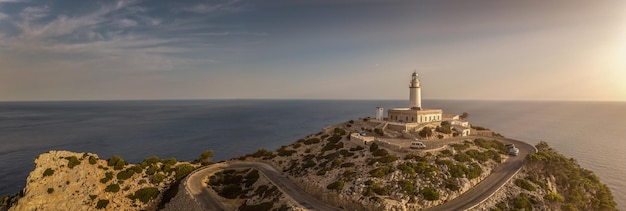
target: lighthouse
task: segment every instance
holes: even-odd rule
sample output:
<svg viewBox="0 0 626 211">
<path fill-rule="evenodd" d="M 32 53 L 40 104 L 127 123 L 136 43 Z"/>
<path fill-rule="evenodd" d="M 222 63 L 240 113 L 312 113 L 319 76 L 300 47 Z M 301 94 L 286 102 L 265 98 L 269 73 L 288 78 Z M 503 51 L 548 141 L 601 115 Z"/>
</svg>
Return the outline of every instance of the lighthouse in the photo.
<svg viewBox="0 0 626 211">
<path fill-rule="evenodd" d="M 415 71 L 412 75 L 412 77 L 409 88 L 410 88 L 409 104 L 409 108 L 413 110 L 422 110 L 421 101 L 421 94 L 420 83 L 418 77 L 418 75 Z"/>
</svg>

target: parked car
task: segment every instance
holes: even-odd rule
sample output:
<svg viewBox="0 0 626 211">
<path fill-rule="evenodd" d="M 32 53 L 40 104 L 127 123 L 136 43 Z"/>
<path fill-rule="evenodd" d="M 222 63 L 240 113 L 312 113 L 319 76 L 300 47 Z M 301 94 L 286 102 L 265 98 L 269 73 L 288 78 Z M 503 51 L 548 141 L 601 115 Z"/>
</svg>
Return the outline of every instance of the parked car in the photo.
<svg viewBox="0 0 626 211">
<path fill-rule="evenodd" d="M 515 145 L 511 143 L 509 144 L 504 145 L 508 148 L 507 149 L 515 148 Z"/>
<path fill-rule="evenodd" d="M 427 147 L 426 146 L 423 142 L 411 142 L 411 144 L 410 148 L 418 149 L 422 149 Z"/>
<path fill-rule="evenodd" d="M 515 147 L 513 147 L 509 149 L 509 155 L 516 156 L 520 155 L 519 154 L 519 149 Z"/>
</svg>

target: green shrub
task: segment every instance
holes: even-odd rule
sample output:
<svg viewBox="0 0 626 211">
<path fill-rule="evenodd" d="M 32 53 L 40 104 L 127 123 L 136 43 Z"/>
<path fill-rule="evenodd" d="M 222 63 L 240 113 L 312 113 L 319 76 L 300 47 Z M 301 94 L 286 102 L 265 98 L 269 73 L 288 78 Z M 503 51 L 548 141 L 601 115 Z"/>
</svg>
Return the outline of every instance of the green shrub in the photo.
<svg viewBox="0 0 626 211">
<path fill-rule="evenodd" d="M 396 161 L 398 159 L 396 155 L 389 155 L 382 157 L 378 159 L 377 158 L 378 162 L 383 163 L 390 163 Z"/>
<path fill-rule="evenodd" d="M 89 196 L 91 200 L 95 200 L 97 197 L 97 195 L 89 195 Z"/>
<path fill-rule="evenodd" d="M 244 203 L 236 210 L 241 211 L 259 211 L 266 210 L 268 211 L 273 209 L 274 203 L 275 202 L 271 201 L 269 202 L 264 202 L 259 204 L 251 205 L 246 204 L 248 203 Z M 276 210 L 275 208 L 274 210 Z"/>
<path fill-rule="evenodd" d="M 151 166 L 146 170 L 146 174 L 149 175 L 154 175 L 159 169 L 159 168 L 155 166 Z"/>
<path fill-rule="evenodd" d="M 385 156 L 389 155 L 389 152 L 387 150 L 383 149 L 378 149 L 372 152 L 373 157 L 374 156 Z"/>
<path fill-rule="evenodd" d="M 177 165 L 176 172 L 176 179 L 180 181 L 182 179 L 185 177 L 195 169 L 192 165 L 186 163 L 178 166 Z"/>
<path fill-rule="evenodd" d="M 204 164 L 208 164 L 208 163 L 213 156 L 213 151 L 211 150 L 206 150 L 202 152 L 199 158 L 199 161 Z"/>
<path fill-rule="evenodd" d="M 458 151 L 462 151 L 467 149 L 471 146 L 470 145 L 465 143 L 463 144 L 462 144 L 456 143 L 458 144 L 453 144 L 451 145 L 454 149 Z"/>
<path fill-rule="evenodd" d="M 351 167 L 355 166 L 355 164 L 350 162 L 346 162 L 348 163 L 343 163 L 339 166 L 343 168 L 349 167 Z"/>
<path fill-rule="evenodd" d="M 459 162 L 467 162 L 471 161 L 471 158 L 467 155 L 461 152 L 458 153 L 454 155 L 454 159 Z"/>
<path fill-rule="evenodd" d="M 68 167 L 71 169 L 76 166 L 80 164 L 82 162 L 75 156 L 72 156 L 64 158 L 68 160 Z"/>
<path fill-rule="evenodd" d="M 134 175 L 134 171 L 130 169 L 126 169 L 128 170 L 121 171 L 116 175 L 118 176 L 116 176 L 118 180 L 125 180 L 130 178 Z"/>
<path fill-rule="evenodd" d="M 143 164 L 145 164 L 147 166 L 152 166 L 157 164 L 160 160 L 158 156 L 152 156 L 145 158 L 142 163 Z"/>
<path fill-rule="evenodd" d="M 344 185 L 344 181 L 340 180 L 329 184 L 327 187 L 327 189 L 333 190 L 337 190 L 339 191 L 343 189 Z"/>
<path fill-rule="evenodd" d="M 113 166 L 114 168 L 114 170 L 119 170 L 123 169 L 123 168 L 126 163 L 120 156 L 115 155 L 108 159 L 107 165 L 109 166 Z"/>
<path fill-rule="evenodd" d="M 144 179 L 142 179 L 138 181 L 138 183 L 139 185 L 147 183 L 148 182 Z"/>
<path fill-rule="evenodd" d="M 96 207 L 96 209 L 101 209 L 106 208 L 109 203 L 109 200 L 106 200 L 102 199 L 98 201 Z"/>
<path fill-rule="evenodd" d="M 54 192 L 54 189 L 52 188 L 48 188 L 47 191 L 48 194 L 50 194 Z"/>
<path fill-rule="evenodd" d="M 412 180 L 402 180 L 398 181 L 398 184 L 402 190 L 406 193 L 410 195 L 414 195 L 415 188 L 414 183 Z"/>
<path fill-rule="evenodd" d="M 544 199 L 555 202 L 559 202 L 563 201 L 563 197 L 559 194 L 555 192 L 549 192 L 551 193 L 547 193 L 544 197 Z"/>
<path fill-rule="evenodd" d="M 137 190 L 133 195 L 132 194 L 129 198 L 133 200 L 137 199 L 144 203 L 144 204 L 149 202 L 150 200 L 155 198 L 157 197 L 159 193 L 158 188 L 154 187 L 148 187 Z"/>
<path fill-rule="evenodd" d="M 433 188 L 429 187 L 424 187 L 420 192 L 421 193 L 425 200 L 432 201 L 438 200 L 440 197 L 439 193 Z"/>
<path fill-rule="evenodd" d="M 360 146 L 358 146 L 356 147 L 348 149 L 351 151 L 359 151 L 364 149 L 364 147 Z"/>
<path fill-rule="evenodd" d="M 54 170 L 50 169 L 52 168 L 47 168 L 43 173 L 43 177 L 45 177 L 50 176 L 54 174 Z"/>
<path fill-rule="evenodd" d="M 239 184 L 229 184 L 225 186 L 224 186 L 222 190 L 218 192 L 219 195 L 229 199 L 234 199 L 241 195 L 242 193 L 242 189 Z"/>
<path fill-rule="evenodd" d="M 320 139 L 318 138 L 311 138 L 304 141 L 305 146 L 306 145 L 310 145 L 320 143 Z"/>
<path fill-rule="evenodd" d="M 336 135 L 343 136 L 341 135 L 346 135 L 346 131 L 340 128 L 334 128 L 334 134 Z"/>
<path fill-rule="evenodd" d="M 154 184 L 158 184 L 162 182 L 166 177 L 165 175 L 158 173 L 153 176 L 152 175 L 151 183 Z"/>
<path fill-rule="evenodd" d="M 290 156 L 298 151 L 292 150 L 288 150 L 283 147 L 282 147 L 277 150 L 278 154 L 278 156 L 284 157 L 285 156 Z"/>
<path fill-rule="evenodd" d="M 380 178 L 384 176 L 385 176 L 393 171 L 393 169 L 391 167 L 387 166 L 383 166 L 372 170 L 369 172 L 371 176 L 375 177 Z"/>
<path fill-rule="evenodd" d="M 140 165 L 135 165 L 132 167 L 128 169 L 130 169 L 134 171 L 135 173 L 139 173 L 138 174 L 143 172 L 143 167 L 142 169 Z"/>
<path fill-rule="evenodd" d="M 446 188 L 453 191 L 457 191 L 460 190 L 460 186 L 455 182 L 451 181 L 452 182 L 447 182 L 445 185 Z"/>
<path fill-rule="evenodd" d="M 103 178 L 99 181 L 102 183 L 106 183 L 112 179 L 113 179 L 113 173 L 109 171 L 110 172 L 106 172 L 105 174 L 105 178 Z"/>
<path fill-rule="evenodd" d="M 299 143 L 297 143 L 292 146 L 294 149 L 300 148 L 298 147 L 301 147 L 301 144 Z"/>
<path fill-rule="evenodd" d="M 165 159 L 162 159 L 161 162 L 162 163 L 165 165 L 167 165 L 172 166 L 177 164 L 177 160 L 174 158 L 169 158 Z"/>
<path fill-rule="evenodd" d="M 519 196 L 514 199 L 513 200 L 513 207 L 517 209 L 523 209 L 528 211 L 532 210 L 532 206 L 531 202 L 528 197 L 525 193 L 521 193 Z"/>
<path fill-rule="evenodd" d="M 93 156 L 89 156 L 89 157 L 88 161 L 89 159 L 89 164 L 94 165 L 96 164 L 98 159 L 97 158 Z"/>
<path fill-rule="evenodd" d="M 519 187 L 529 191 L 536 191 L 536 187 L 527 181 L 528 180 L 522 179 L 516 179 L 515 182 L 515 184 Z"/>
<path fill-rule="evenodd" d="M 244 177 L 245 179 L 245 187 L 247 188 L 253 185 L 260 177 L 260 176 L 257 169 L 251 171 Z"/>
<path fill-rule="evenodd" d="M 418 134 L 422 137 L 424 138 L 432 136 L 432 129 L 428 127 L 424 127 Z"/>
<path fill-rule="evenodd" d="M 120 186 L 117 184 L 110 184 L 112 185 L 108 185 L 105 189 L 105 192 L 111 192 L 115 193 L 119 191 L 120 190 Z"/>
<path fill-rule="evenodd" d="M 379 185 L 380 184 L 374 184 L 371 188 L 371 190 L 375 193 L 379 195 L 389 195 L 390 193 L 391 192 L 389 187 L 385 186 L 384 187 Z"/>
</svg>

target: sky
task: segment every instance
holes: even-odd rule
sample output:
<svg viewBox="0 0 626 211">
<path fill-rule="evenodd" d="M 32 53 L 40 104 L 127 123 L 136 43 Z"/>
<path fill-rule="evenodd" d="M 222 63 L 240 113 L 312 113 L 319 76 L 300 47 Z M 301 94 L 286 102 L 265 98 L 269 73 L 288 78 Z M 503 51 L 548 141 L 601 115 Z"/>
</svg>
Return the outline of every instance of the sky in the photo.
<svg viewBox="0 0 626 211">
<path fill-rule="evenodd" d="M 408 99 L 408 86 L 413 70 L 420 74 L 423 99 L 534 100 L 565 100 L 626 101 L 626 1 L 617 0 L 493 1 L 474 0 L 466 1 L 432 0 L 428 1 L 284 0 L 162 1 L 120 0 L 94 1 L 72 0 L 0 0 L 0 101 L 176 99 Z"/>
</svg>

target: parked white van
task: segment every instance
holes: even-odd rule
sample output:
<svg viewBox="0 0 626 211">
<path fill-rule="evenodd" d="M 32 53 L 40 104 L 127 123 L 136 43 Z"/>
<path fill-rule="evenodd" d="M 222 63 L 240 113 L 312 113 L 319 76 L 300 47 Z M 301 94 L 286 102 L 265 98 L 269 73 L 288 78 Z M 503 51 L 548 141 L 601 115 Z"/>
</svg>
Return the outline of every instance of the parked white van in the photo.
<svg viewBox="0 0 626 211">
<path fill-rule="evenodd" d="M 422 149 L 427 147 L 426 146 L 423 142 L 411 142 L 411 144 L 410 148 L 418 149 Z"/>
</svg>

